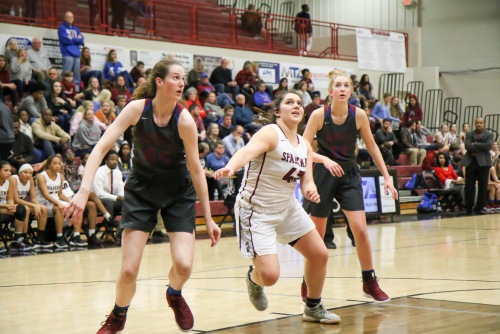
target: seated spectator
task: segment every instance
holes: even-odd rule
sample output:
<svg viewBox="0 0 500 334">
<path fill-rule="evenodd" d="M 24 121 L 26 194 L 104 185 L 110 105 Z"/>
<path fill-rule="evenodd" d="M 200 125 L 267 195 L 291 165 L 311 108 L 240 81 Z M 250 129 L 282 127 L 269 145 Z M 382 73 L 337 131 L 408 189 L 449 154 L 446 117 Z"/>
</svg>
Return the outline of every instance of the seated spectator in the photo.
<svg viewBox="0 0 500 334">
<path fill-rule="evenodd" d="M 47 91 L 50 91 L 52 87 L 54 82 L 61 82 L 61 78 L 58 69 L 54 67 L 51 67 L 48 71 L 47 76 L 44 83 Z"/>
<path fill-rule="evenodd" d="M 66 99 L 62 90 L 62 86 L 60 82 L 55 82 L 47 98 L 47 106 L 52 112 L 54 118 L 53 119 L 64 131 L 68 132 L 70 128 L 70 120 L 72 116 L 73 112 L 72 106 L 70 101 Z"/>
<path fill-rule="evenodd" d="M 390 114 L 390 102 L 393 96 L 389 93 L 384 93 L 382 101 L 377 102 L 374 108 L 371 113 L 371 117 L 375 118 L 375 120 L 382 126 L 384 118 L 385 119 L 389 119 L 393 122 L 400 122 L 400 118 L 392 117 Z"/>
<path fill-rule="evenodd" d="M 241 125 L 237 125 L 231 134 L 223 138 L 222 142 L 224 143 L 225 150 L 224 154 L 230 158 L 233 156 L 236 151 L 244 147 L 243 134 L 244 136 L 244 129 Z"/>
<path fill-rule="evenodd" d="M 493 165 L 490 169 L 490 173 L 488 183 L 488 202 L 485 208 L 486 212 L 500 212 L 500 160 L 496 160 Z"/>
<path fill-rule="evenodd" d="M 288 89 L 288 80 L 285 76 L 284 78 L 281 78 L 278 85 L 278 88 L 273 91 L 273 95 L 274 99 L 276 99 L 281 91 L 287 91 Z"/>
<path fill-rule="evenodd" d="M 370 83 L 360 83 L 359 95 L 364 102 L 364 103 L 375 102 L 376 102 L 376 98 L 371 95 Z"/>
<path fill-rule="evenodd" d="M 310 95 L 308 91 L 307 90 L 308 87 L 306 82 L 304 81 L 302 81 L 298 83 L 298 88 L 295 92 L 301 97 L 304 108 L 308 106 L 308 105 L 312 103 L 312 100 Z"/>
<path fill-rule="evenodd" d="M 361 108 L 361 101 L 357 96 L 354 91 L 354 85 L 351 91 L 351 92 L 351 93 L 349 97 L 348 104 L 350 104 L 354 105 L 359 108 Z"/>
<path fill-rule="evenodd" d="M 233 100 L 238 94 L 240 89 L 236 81 L 232 80 L 232 71 L 228 67 L 229 62 L 227 58 L 223 58 L 220 65 L 213 70 L 210 76 L 210 83 L 212 83 L 216 90 L 216 94 L 226 93 L 231 94 Z"/>
<path fill-rule="evenodd" d="M 65 152 L 69 145 L 69 142 L 71 138 L 69 134 L 67 133 L 53 121 L 52 111 L 47 108 L 42 111 L 42 115 L 32 124 L 32 128 L 35 141 L 35 147 L 40 148 L 44 153 L 46 158 L 57 153 L 61 153 Z"/>
<path fill-rule="evenodd" d="M 111 98 L 116 104 L 117 102 L 118 97 L 125 97 L 127 103 L 130 101 L 131 97 L 131 93 L 129 89 L 125 86 L 125 79 L 122 75 L 118 75 L 114 84 L 114 86 L 111 90 L 112 97 Z"/>
<path fill-rule="evenodd" d="M 87 88 L 83 91 L 79 93 L 75 96 L 75 99 L 80 101 L 82 100 L 93 101 L 97 99 L 97 98 L 101 92 L 100 85 L 98 80 L 96 77 L 92 77 L 88 79 L 88 81 Z"/>
<path fill-rule="evenodd" d="M 11 149 L 11 155 L 8 159 L 9 163 L 17 170 L 25 163 L 29 164 L 33 164 L 41 161 L 36 161 L 35 158 L 34 148 L 32 140 L 26 135 L 20 131 L 20 121 L 18 117 L 14 115 L 13 120 L 15 139 L 14 143 Z"/>
<path fill-rule="evenodd" d="M 32 123 L 35 119 L 40 118 L 43 110 L 48 108 L 46 100 L 44 96 L 44 93 L 46 89 L 45 85 L 36 83 L 38 84 L 33 85 L 30 89 L 31 94 L 24 98 L 21 102 L 19 109 L 23 109 L 28 111 L 30 115 L 30 122 Z"/>
<path fill-rule="evenodd" d="M 208 75 L 205 73 L 200 73 L 200 81 L 197 89 L 201 104 L 204 104 L 209 92 L 215 92 L 215 88 L 208 80 Z M 216 101 L 219 106 L 223 108 L 226 104 L 234 104 L 234 102 L 229 95 L 225 93 L 222 93 L 216 96 Z"/>
<path fill-rule="evenodd" d="M 391 117 L 401 119 L 401 118 L 404 113 L 399 102 L 399 98 L 394 96 L 393 96 L 390 103 L 390 113 Z M 398 137 L 400 125 L 401 122 L 392 122 L 392 127 L 396 135 L 396 137 Z"/>
<path fill-rule="evenodd" d="M 34 142 L 33 138 L 33 134 L 31 126 L 29 122 L 30 117 L 28 111 L 24 110 L 25 109 L 21 109 L 19 110 L 18 111 L 18 115 L 20 123 L 20 131 L 26 135 L 30 138 L 32 142 Z"/>
<path fill-rule="evenodd" d="M 249 60 L 244 63 L 243 69 L 238 72 L 235 79 L 241 91 L 245 88 L 250 96 L 252 96 L 256 89 L 257 80 L 258 76 L 254 70 L 252 63 Z"/>
<path fill-rule="evenodd" d="M 401 117 L 401 127 L 405 127 L 407 122 L 410 120 L 418 121 L 422 121 L 423 119 L 423 114 L 422 109 L 419 103 L 418 98 L 417 96 L 413 94 L 409 94 L 407 97 L 409 100 L 408 104 L 405 110 L 405 111 Z"/>
<path fill-rule="evenodd" d="M 273 104 L 273 102 L 270 95 L 266 92 L 266 86 L 265 82 L 260 82 L 258 85 L 258 90 L 254 93 L 253 100 L 254 106 L 258 107 L 264 110 L 268 110 Z"/>
<path fill-rule="evenodd" d="M 453 123 L 450 126 L 448 137 L 448 146 L 454 143 L 458 143 L 459 142 L 457 132 L 457 125 Z"/>
<path fill-rule="evenodd" d="M 131 172 L 133 166 L 133 162 L 131 149 L 130 144 L 126 141 L 124 141 L 120 146 L 118 153 L 118 167 L 123 176 L 123 180 L 126 181 L 128 178 Z"/>
<path fill-rule="evenodd" d="M 192 87 L 197 88 L 200 82 L 200 76 L 203 72 L 205 74 L 203 61 L 201 59 L 197 59 L 195 63 L 195 64 L 194 68 L 190 70 L 188 74 L 187 83 L 188 87 Z"/>
<path fill-rule="evenodd" d="M 400 132 L 401 138 L 401 143 L 402 149 L 401 153 L 406 154 L 410 156 L 410 165 L 414 166 L 415 165 L 422 165 L 423 160 L 426 156 L 426 152 L 425 149 L 420 149 L 416 147 L 412 139 L 413 138 L 412 134 L 416 128 L 416 123 L 413 121 L 408 121 L 406 127 L 402 128 Z"/>
<path fill-rule="evenodd" d="M 223 117 L 224 113 L 224 112 L 220 105 L 217 104 L 216 96 L 215 92 L 209 92 L 206 101 L 204 105 L 204 109 L 207 115 L 205 119 L 206 125 L 211 122 L 218 123 L 221 118 Z"/>
<path fill-rule="evenodd" d="M 130 75 L 136 84 L 140 77 L 144 77 L 145 73 L 145 66 L 144 62 L 140 61 L 137 61 L 136 65 L 131 69 L 130 74 Z"/>
<path fill-rule="evenodd" d="M 87 153 L 86 154 L 85 153 L 81 159 L 81 163 L 79 167 L 78 168 L 78 176 L 80 180 L 82 180 L 86 164 L 90 155 L 91 154 Z"/>
<path fill-rule="evenodd" d="M 12 114 L 9 108 L 0 100 L 0 160 L 5 160 L 11 155 L 10 151 L 13 144 L 15 140 L 15 136 L 13 127 L 13 123 Z"/>
<path fill-rule="evenodd" d="M 16 109 L 19 101 L 19 97 L 17 89 L 17 85 L 15 83 L 11 82 L 10 67 L 8 63 L 8 59 L 4 55 L 0 55 L 0 97 L 7 95 L 11 97 L 10 98 L 13 109 Z"/>
<path fill-rule="evenodd" d="M 463 177 L 464 176 L 460 162 L 463 156 L 462 155 L 460 150 L 460 146 L 456 143 L 454 143 L 450 145 L 449 152 L 448 151 L 449 156 L 450 164 L 458 175 Z"/>
<path fill-rule="evenodd" d="M 222 119 L 222 121 L 219 125 L 219 136 L 220 138 L 224 138 L 229 135 L 234 131 L 233 118 L 231 114 L 226 111 Z"/>
<path fill-rule="evenodd" d="M 399 158 L 400 152 L 400 147 L 397 140 L 392 127 L 390 119 L 384 119 L 382 127 L 377 130 L 375 134 L 375 141 L 378 146 L 387 165 L 392 166 L 396 164 L 395 161 Z"/>
<path fill-rule="evenodd" d="M 216 143 L 222 139 L 219 136 L 219 125 L 215 123 L 210 123 L 208 126 L 206 131 L 207 135 L 204 141 L 208 144 L 210 153 L 214 151 L 216 147 Z"/>
<path fill-rule="evenodd" d="M 64 98 L 68 101 L 69 101 L 72 108 L 76 108 L 76 103 L 75 98 L 77 94 L 77 89 L 73 81 L 74 76 L 72 71 L 66 71 L 63 75 L 63 80 L 62 78 L 61 82 Z"/>
<path fill-rule="evenodd" d="M 309 69 L 305 68 L 301 71 L 302 76 L 301 80 L 298 82 L 305 82 L 307 86 L 306 85 L 306 90 L 310 95 L 312 98 L 312 95 L 315 91 L 315 87 L 311 77 L 312 77 L 312 74 Z"/>
<path fill-rule="evenodd" d="M 87 110 L 92 110 L 90 111 L 94 112 L 94 103 L 91 101 L 84 101 L 76 110 L 72 117 L 70 121 L 70 129 L 69 133 L 72 138 L 75 135 L 78 128 L 81 122 L 82 121 Z M 94 121 L 99 127 L 101 131 L 105 131 L 107 129 L 107 125 L 106 125 L 97 118 L 95 118 Z"/>
<path fill-rule="evenodd" d="M 234 109 L 234 119 L 236 123 L 236 124 L 241 125 L 245 127 L 250 124 L 254 121 L 254 114 L 252 110 L 246 105 L 245 96 L 242 94 L 240 94 L 236 96 L 236 105 Z"/>
<path fill-rule="evenodd" d="M 100 122 L 106 126 L 106 128 L 110 126 L 116 119 L 116 116 L 113 110 L 114 105 L 113 105 L 112 101 L 104 101 L 101 103 L 101 107 L 96 113 L 95 111 L 95 116 Z M 99 122 L 95 124 L 99 125 Z"/>
<path fill-rule="evenodd" d="M 422 170 L 427 171 L 433 171 L 438 164 L 437 157 L 438 153 L 442 153 L 444 145 L 440 143 L 435 143 L 437 144 L 434 144 L 432 149 L 428 150 L 424 159 L 422 162 Z"/>
<path fill-rule="evenodd" d="M 186 107 L 189 109 L 193 103 L 194 104 L 198 105 L 200 109 L 199 114 L 203 120 L 206 116 L 206 112 L 204 111 L 199 99 L 198 98 L 198 93 L 196 88 L 192 87 L 191 87 L 186 90 L 185 94 L 186 98 Z"/>
<path fill-rule="evenodd" d="M 28 91 L 30 87 L 34 85 L 36 81 L 32 79 L 32 75 L 33 69 L 29 60 L 27 56 L 27 51 L 24 49 L 20 49 L 17 56 L 10 61 L 11 81 L 16 84 L 18 96 L 22 97 L 25 91 Z"/>
<path fill-rule="evenodd" d="M 16 38 L 10 38 L 7 43 L 4 53 L 10 63 L 12 60 L 12 59 L 18 56 L 18 52 L 20 49 L 18 42 Z"/>
<path fill-rule="evenodd" d="M 249 4 L 246 11 L 241 14 L 241 24 L 242 28 L 248 31 L 254 35 L 254 38 L 262 38 L 265 33 L 265 29 L 263 29 L 262 19 L 262 15 L 260 11 L 256 10 L 255 5 Z"/>
<path fill-rule="evenodd" d="M 218 140 L 215 144 L 215 148 L 213 152 L 208 154 L 205 159 L 205 167 L 210 171 L 214 172 L 221 168 L 225 167 L 228 162 L 229 162 L 229 158 L 224 154 L 224 143 Z M 218 195 L 218 199 L 223 199 L 222 187 L 219 181 L 214 179 L 212 175 L 212 177 L 207 177 L 208 192 L 209 196 L 209 200 L 213 201 L 215 197 L 215 190 L 217 190 Z"/>
<path fill-rule="evenodd" d="M 459 144 L 462 156 L 463 156 L 466 154 L 465 143 L 465 139 L 466 135 L 470 130 L 470 126 L 468 123 L 464 123 L 462 126 L 462 130 L 459 135 Z"/>
<path fill-rule="evenodd" d="M 492 148 L 490 152 L 492 159 L 493 163 L 494 162 L 499 159 L 500 155 L 500 152 L 499 145 L 498 141 L 494 141 L 492 145 Z M 451 148 L 450 149 L 451 151 Z"/>
<path fill-rule="evenodd" d="M 434 174 L 442 184 L 443 188 L 448 189 L 453 189 L 460 193 L 461 193 L 465 183 L 463 178 L 459 177 L 455 172 L 451 165 L 449 163 L 449 159 L 445 153 L 442 152 L 437 154 L 436 161 L 437 159 L 437 164 L 434 170 Z"/>
<path fill-rule="evenodd" d="M 428 150 L 432 150 L 435 148 L 435 144 L 429 143 L 428 144 L 427 136 L 424 131 L 424 129 L 422 125 L 422 121 L 418 120 L 420 121 L 416 121 L 416 129 L 414 133 L 413 134 L 415 144 L 418 148 L 422 148 L 428 151 Z"/>
<path fill-rule="evenodd" d="M 448 141 L 449 132 L 448 129 L 448 125 L 443 123 L 443 124 L 440 125 L 440 130 L 436 132 L 435 137 L 435 142 L 440 143 L 441 143 L 445 146 L 446 152 L 447 150 L 447 146 L 449 146 Z"/>
<path fill-rule="evenodd" d="M 75 152 L 76 156 L 82 158 L 85 153 L 90 153 L 97 143 L 101 137 L 101 131 L 98 126 L 94 121 L 95 115 L 92 110 L 87 110 L 85 113 L 84 118 L 80 124 L 75 134 L 74 140 L 72 145 Z"/>
<path fill-rule="evenodd" d="M 102 79 L 103 75 L 102 71 L 98 70 L 92 68 L 91 63 L 91 53 L 89 47 L 85 47 L 81 50 L 80 61 L 80 72 L 81 80 L 83 84 L 83 87 L 88 86 L 89 78 L 96 78 L 98 81 L 100 87 L 102 87 Z"/>
<path fill-rule="evenodd" d="M 305 122 L 306 124 L 308 120 L 313 111 L 322 107 L 320 94 L 318 93 L 314 93 L 312 99 L 312 103 L 311 103 L 306 107 L 304 109 L 304 116 Z"/>
<path fill-rule="evenodd" d="M 75 163 L 75 153 L 71 149 L 67 149 L 65 153 L 65 162 L 63 165 L 63 175 L 65 179 L 69 184 L 71 189 L 75 192 L 79 190 L 80 181 L 78 175 L 78 170 L 80 163 Z"/>
<path fill-rule="evenodd" d="M 134 81 L 122 63 L 118 61 L 116 51 L 112 48 L 108 53 L 107 59 L 105 65 L 103 73 L 104 77 L 111 82 L 117 81 L 116 80 L 119 75 L 124 77 L 126 82 L 125 85 L 129 90 L 133 90 L 134 85 Z"/>
<path fill-rule="evenodd" d="M 193 103 L 189 108 L 189 111 L 195 122 L 197 128 L 198 134 L 198 140 L 199 142 L 204 141 L 206 137 L 206 133 L 203 121 L 200 115 L 200 107 L 196 104 Z"/>
<path fill-rule="evenodd" d="M 26 233 L 28 225 L 29 215 L 26 206 L 14 203 L 14 189 L 12 183 L 10 182 L 11 174 L 11 167 L 8 162 L 4 160 L 0 160 L 0 215 L 9 216 L 14 216 L 14 235 L 11 243 L 9 247 L 10 251 L 18 251 L 22 252 L 31 250 L 33 246 L 26 237 Z"/>
<path fill-rule="evenodd" d="M 33 179 L 33 167 L 29 164 L 22 164 L 18 170 L 17 175 L 11 176 L 10 180 L 13 184 L 13 188 L 17 191 L 13 191 L 15 204 L 23 205 L 27 208 L 28 227 L 33 216 L 37 221 L 37 239 L 34 243 L 34 248 L 53 248 L 52 244 L 45 240 L 45 230 L 47 222 L 47 208 L 39 203 L 36 193 L 35 183 Z"/>
<path fill-rule="evenodd" d="M 47 72 L 51 66 L 49 57 L 42 46 L 42 39 L 39 37 L 35 37 L 31 42 L 31 47 L 28 51 L 28 55 L 34 74 L 36 80 L 40 83 L 44 83 L 47 75 Z"/>
</svg>

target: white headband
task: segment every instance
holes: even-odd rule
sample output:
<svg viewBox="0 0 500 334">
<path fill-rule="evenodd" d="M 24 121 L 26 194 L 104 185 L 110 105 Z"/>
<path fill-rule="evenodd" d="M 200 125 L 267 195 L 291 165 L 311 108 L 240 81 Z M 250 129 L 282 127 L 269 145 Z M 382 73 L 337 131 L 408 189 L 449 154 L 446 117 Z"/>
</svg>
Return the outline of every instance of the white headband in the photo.
<svg viewBox="0 0 500 334">
<path fill-rule="evenodd" d="M 18 173 L 20 173 L 25 170 L 28 169 L 32 170 L 33 172 L 33 169 L 31 165 L 29 164 L 23 164 L 19 169 Z"/>
</svg>

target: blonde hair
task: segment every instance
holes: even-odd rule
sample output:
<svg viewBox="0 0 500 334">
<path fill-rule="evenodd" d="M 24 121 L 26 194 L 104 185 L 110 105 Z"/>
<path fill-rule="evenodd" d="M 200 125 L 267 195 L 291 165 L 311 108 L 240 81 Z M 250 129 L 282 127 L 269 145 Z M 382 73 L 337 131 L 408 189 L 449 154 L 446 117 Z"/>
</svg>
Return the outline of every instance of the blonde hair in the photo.
<svg viewBox="0 0 500 334">
<path fill-rule="evenodd" d="M 333 70 L 328 73 L 329 83 L 329 88 L 330 90 L 333 86 L 335 79 L 340 76 L 346 77 L 348 79 L 351 86 L 352 88 L 353 84 L 349 74 L 342 70 Z"/>
<path fill-rule="evenodd" d="M 75 111 L 72 117 L 71 118 L 70 122 L 73 121 L 74 117 L 79 113 L 83 113 L 82 114 L 84 117 L 85 113 L 91 108 L 89 108 L 92 103 L 93 106 L 93 101 L 86 100 L 82 102 L 82 103 Z M 82 120 L 83 118 L 82 116 Z"/>
<path fill-rule="evenodd" d="M 105 101 L 111 100 L 112 95 L 110 91 L 107 89 L 103 89 L 95 99 L 95 101 L 97 101 L 101 103 Z"/>
</svg>

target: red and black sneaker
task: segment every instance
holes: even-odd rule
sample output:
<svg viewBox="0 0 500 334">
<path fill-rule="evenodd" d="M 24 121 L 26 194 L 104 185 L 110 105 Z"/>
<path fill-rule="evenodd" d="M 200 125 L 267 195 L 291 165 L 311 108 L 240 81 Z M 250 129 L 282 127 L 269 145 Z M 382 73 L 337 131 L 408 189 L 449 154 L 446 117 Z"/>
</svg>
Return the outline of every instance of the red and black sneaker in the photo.
<svg viewBox="0 0 500 334">
<path fill-rule="evenodd" d="M 186 332 L 191 330 L 194 326 L 194 318 L 192 313 L 190 309 L 182 295 L 170 295 L 166 292 L 166 297 L 168 305 L 172 308 L 175 316 L 176 322 L 180 330 Z"/>
<path fill-rule="evenodd" d="M 303 303 L 307 302 L 306 301 L 307 295 L 307 285 L 303 279 L 303 281 L 301 285 L 301 298 Z"/>
<path fill-rule="evenodd" d="M 97 333 L 98 334 L 114 334 L 121 333 L 124 328 L 126 320 L 126 315 L 123 317 L 116 317 L 112 311 L 107 317 L 106 321 L 102 322 L 101 324 L 102 326 Z"/>
<path fill-rule="evenodd" d="M 377 303 L 381 303 L 385 302 L 390 301 L 390 297 L 379 287 L 378 280 L 376 276 L 374 276 L 367 280 L 363 280 L 363 288 L 364 296 L 368 298 L 372 298 Z"/>
</svg>

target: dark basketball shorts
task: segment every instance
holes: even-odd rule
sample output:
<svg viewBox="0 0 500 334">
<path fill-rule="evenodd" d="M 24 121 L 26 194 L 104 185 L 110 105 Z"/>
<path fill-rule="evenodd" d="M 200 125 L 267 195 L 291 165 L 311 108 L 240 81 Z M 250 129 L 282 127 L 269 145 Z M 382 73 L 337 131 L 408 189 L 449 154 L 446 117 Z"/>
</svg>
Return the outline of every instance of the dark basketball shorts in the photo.
<svg viewBox="0 0 500 334">
<path fill-rule="evenodd" d="M 186 232 L 193 233 L 195 229 L 195 223 L 196 215 L 195 211 L 196 193 L 194 187 L 190 178 L 184 178 L 180 180 L 165 180 L 154 178 L 148 179 L 138 178 L 132 172 L 125 185 L 125 190 L 124 201 L 122 211 L 122 221 L 120 225 L 121 228 L 128 228 L 147 232 L 151 232 L 157 224 L 157 214 L 159 210 L 164 223 L 165 227 L 168 232 Z"/>
<path fill-rule="evenodd" d="M 317 204 L 304 199 L 304 208 L 311 216 L 320 217 L 329 217 L 332 211 L 334 197 L 342 209 L 348 211 L 364 211 L 364 206 L 362 184 L 362 179 L 356 166 L 348 169 L 344 169 L 344 175 L 341 177 L 335 177 L 325 168 L 323 164 L 316 164 L 314 168 L 314 181 L 317 187 L 321 199 L 320 203 Z"/>
</svg>

